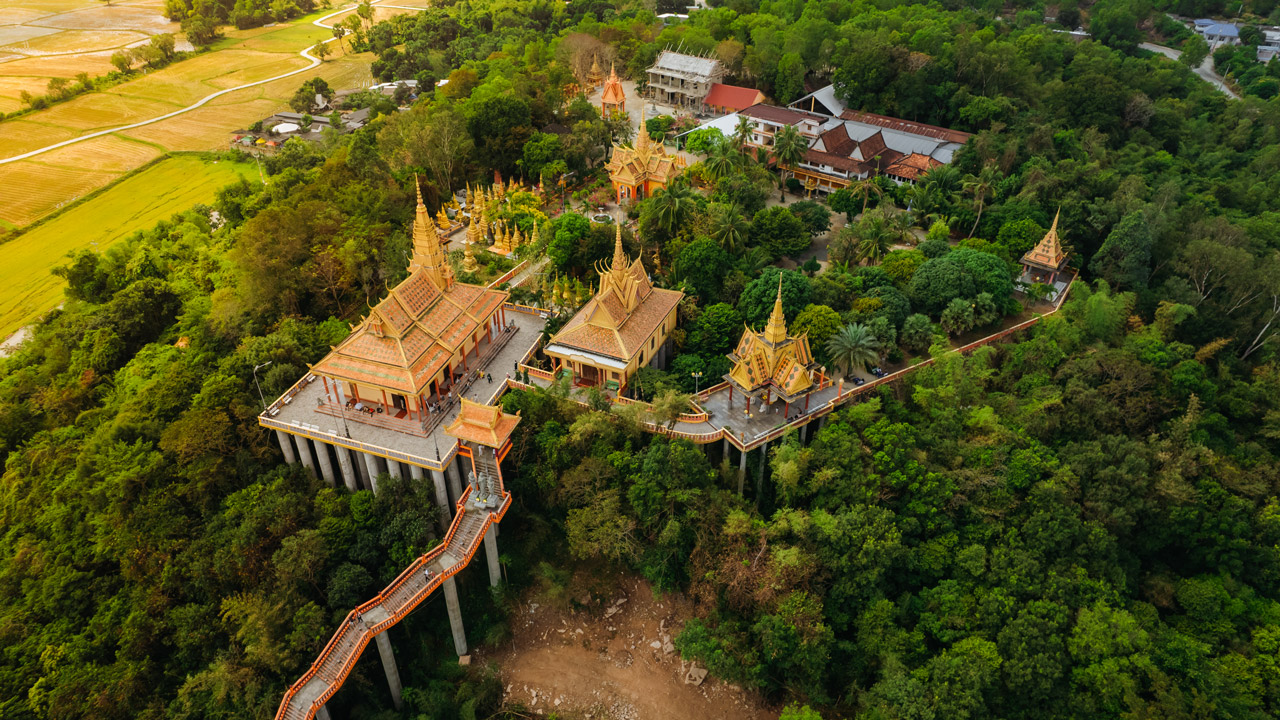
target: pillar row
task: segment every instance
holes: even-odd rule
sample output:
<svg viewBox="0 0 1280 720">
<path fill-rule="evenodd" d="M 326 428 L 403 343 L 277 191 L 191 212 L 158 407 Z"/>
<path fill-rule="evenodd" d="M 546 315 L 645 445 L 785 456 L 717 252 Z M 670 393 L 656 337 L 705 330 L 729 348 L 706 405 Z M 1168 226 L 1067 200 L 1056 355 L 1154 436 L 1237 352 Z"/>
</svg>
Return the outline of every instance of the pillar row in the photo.
<svg viewBox="0 0 1280 720">
<path fill-rule="evenodd" d="M 315 465 L 311 451 L 310 440 L 304 437 L 298 436 L 296 439 L 298 447 L 300 461 L 313 477 L 317 477 Z"/>
<path fill-rule="evenodd" d="M 756 483 L 756 502 L 758 508 L 763 492 L 763 484 L 765 471 L 768 461 L 767 451 L 768 447 L 767 441 L 760 446 L 760 464 L 758 468 Z"/>
<path fill-rule="evenodd" d="M 389 459 L 386 461 L 388 469 L 388 474 L 397 479 L 403 479 L 401 464 L 397 461 Z"/>
<path fill-rule="evenodd" d="M 316 711 L 315 716 L 315 720 L 331 720 L 330 716 L 327 710 L 327 706 L 321 705 Z"/>
<path fill-rule="evenodd" d="M 376 456 L 368 453 L 361 453 L 367 473 L 369 477 L 369 486 L 376 495 L 378 491 L 377 478 L 379 474 L 379 470 Z"/>
<path fill-rule="evenodd" d="M 330 457 L 329 446 L 327 443 L 316 441 L 315 447 L 320 470 L 323 478 L 329 487 L 336 487 L 335 477 Z"/>
<path fill-rule="evenodd" d="M 445 474 L 447 479 L 451 502 L 456 505 L 461 496 L 462 492 L 461 482 L 456 462 L 451 461 L 445 465 Z"/>
<path fill-rule="evenodd" d="M 342 477 L 347 488 L 351 492 L 355 492 L 359 490 L 358 475 L 353 467 L 350 455 L 350 451 L 346 448 L 341 446 L 334 447 Z"/>
</svg>

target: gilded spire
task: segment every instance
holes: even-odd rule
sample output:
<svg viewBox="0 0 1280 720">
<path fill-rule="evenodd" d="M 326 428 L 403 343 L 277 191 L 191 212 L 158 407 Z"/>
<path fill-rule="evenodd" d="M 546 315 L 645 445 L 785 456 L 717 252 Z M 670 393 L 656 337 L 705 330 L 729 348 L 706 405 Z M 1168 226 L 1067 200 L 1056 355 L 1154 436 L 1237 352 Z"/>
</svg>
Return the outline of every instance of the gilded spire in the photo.
<svg viewBox="0 0 1280 720">
<path fill-rule="evenodd" d="M 644 104 L 641 102 L 640 117 L 636 146 L 637 153 L 642 159 L 647 156 L 650 139 L 646 127 L 646 116 Z"/>
<path fill-rule="evenodd" d="M 478 269 L 478 265 L 473 252 L 474 243 L 464 243 L 464 254 L 463 269 L 469 273 L 475 273 Z"/>
<path fill-rule="evenodd" d="M 444 257 L 436 224 L 427 210 L 422 197 L 419 179 L 415 173 L 415 184 L 417 204 L 412 233 L 412 242 L 413 250 L 409 265 L 410 273 L 423 268 L 430 271 L 433 278 L 442 289 L 447 285 L 441 270 L 448 264 Z"/>
<path fill-rule="evenodd" d="M 621 230 L 621 223 L 616 223 L 616 236 L 614 253 L 611 267 L 610 269 L 614 271 L 625 269 L 627 266 L 627 258 L 623 246 Z"/>
<path fill-rule="evenodd" d="M 787 339 L 787 332 L 782 300 L 782 277 L 779 273 L 779 284 L 774 306 L 763 334 L 763 339 L 776 347 Z"/>
<path fill-rule="evenodd" d="M 1056 270 L 1060 268 L 1066 260 L 1066 256 L 1062 249 L 1058 231 L 1060 212 L 1060 207 L 1052 223 L 1051 228 L 1037 245 L 1023 256 L 1022 262 Z"/>
</svg>

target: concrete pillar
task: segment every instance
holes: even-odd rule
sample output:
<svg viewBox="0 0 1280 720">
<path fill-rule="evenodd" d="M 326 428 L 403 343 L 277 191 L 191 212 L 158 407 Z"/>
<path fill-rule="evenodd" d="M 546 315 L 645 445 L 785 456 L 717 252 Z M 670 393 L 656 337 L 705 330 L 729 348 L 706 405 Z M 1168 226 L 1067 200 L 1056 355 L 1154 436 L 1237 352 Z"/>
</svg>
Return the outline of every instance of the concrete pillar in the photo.
<svg viewBox="0 0 1280 720">
<path fill-rule="evenodd" d="M 488 529 L 485 535 L 484 542 L 491 586 L 496 587 L 501 583 L 501 573 L 499 561 L 496 534 L 497 524 L 491 524 Z"/>
<path fill-rule="evenodd" d="M 800 427 L 799 432 L 800 444 L 803 446 L 806 442 L 807 435 L 807 431 L 809 424 L 807 423 Z"/>
<path fill-rule="evenodd" d="M 444 580 L 443 586 L 447 609 L 456 650 L 459 657 L 469 654 L 468 650 L 455 582 L 452 576 Z"/>
<path fill-rule="evenodd" d="M 377 461 L 377 457 L 368 453 L 361 453 L 369 478 L 369 486 L 376 495 L 378 490 L 377 483 L 377 479 L 379 472 Z"/>
<path fill-rule="evenodd" d="M 738 486 L 737 490 L 740 496 L 742 496 L 744 492 L 744 484 L 746 467 L 748 452 L 744 450 L 740 452 L 738 472 Z"/>
<path fill-rule="evenodd" d="M 452 519 L 454 506 L 450 505 L 444 472 L 431 469 L 436 501 L 440 509 L 440 522 L 443 530 L 446 534 Z"/>
<path fill-rule="evenodd" d="M 388 459 L 386 462 L 389 475 L 397 479 L 403 479 L 401 464 L 397 461 Z"/>
<path fill-rule="evenodd" d="M 278 442 L 284 456 L 286 463 L 293 464 L 297 462 L 297 458 L 291 441 L 289 435 L 278 428 L 275 432 Z"/>
<path fill-rule="evenodd" d="M 350 451 L 346 448 L 341 446 L 334 446 L 335 451 L 340 469 L 346 486 L 349 491 L 354 492 L 359 491 L 359 484 L 358 475 L 353 467 L 350 455 Z"/>
<path fill-rule="evenodd" d="M 363 460 L 362 453 L 355 450 L 350 451 L 354 454 L 354 464 L 360 479 L 362 488 L 367 489 L 371 487 L 371 481 L 368 470 L 368 464 Z"/>
<path fill-rule="evenodd" d="M 448 485 L 451 503 L 456 505 L 462 493 L 461 481 L 456 463 L 451 461 L 445 465 L 445 474 L 448 481 Z"/>
<path fill-rule="evenodd" d="M 375 636 L 379 653 L 392 696 L 394 705 L 398 712 L 402 707 L 402 687 L 390 641 L 386 631 Z"/>
<path fill-rule="evenodd" d="M 728 462 L 730 458 L 730 443 L 726 436 L 722 441 L 722 462 Z"/>
<path fill-rule="evenodd" d="M 307 469 L 313 477 L 317 477 L 315 462 L 312 455 L 309 439 L 300 436 L 296 438 L 298 448 L 298 452 L 300 461 Z"/>
<path fill-rule="evenodd" d="M 316 441 L 315 446 L 317 456 L 322 477 L 331 488 L 336 486 L 332 463 L 330 457 L 328 444 Z"/>
<path fill-rule="evenodd" d="M 315 720 L 331 720 L 331 719 L 327 710 L 327 706 L 321 705 L 317 710 L 315 714 Z"/>
<path fill-rule="evenodd" d="M 756 484 L 756 502 L 758 507 L 762 495 L 765 470 L 768 460 L 767 451 L 769 443 L 765 442 L 760 446 L 760 463 L 758 470 Z"/>
</svg>

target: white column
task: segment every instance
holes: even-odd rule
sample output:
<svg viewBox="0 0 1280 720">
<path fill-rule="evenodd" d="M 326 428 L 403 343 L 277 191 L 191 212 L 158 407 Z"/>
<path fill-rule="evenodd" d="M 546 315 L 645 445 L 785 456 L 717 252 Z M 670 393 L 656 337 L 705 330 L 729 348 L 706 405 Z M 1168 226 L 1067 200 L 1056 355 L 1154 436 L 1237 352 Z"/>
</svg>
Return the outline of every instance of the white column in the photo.
<svg viewBox="0 0 1280 720">
<path fill-rule="evenodd" d="M 443 581 L 444 594 L 456 651 L 459 657 L 469 654 L 463 625 L 455 582 L 452 576 Z"/>
<path fill-rule="evenodd" d="M 800 441 L 801 445 L 805 444 L 807 436 L 807 429 L 809 424 L 807 423 L 800 427 L 799 434 Z"/>
<path fill-rule="evenodd" d="M 397 479 L 403 479 L 400 463 L 394 460 L 389 459 L 386 461 L 388 469 L 388 474 Z"/>
<path fill-rule="evenodd" d="M 313 477 L 317 476 L 315 467 L 315 463 L 312 456 L 309 439 L 299 436 L 296 439 L 298 447 L 300 461 L 307 469 Z"/>
<path fill-rule="evenodd" d="M 440 522 L 443 530 L 446 534 L 452 519 L 454 506 L 450 504 L 446 485 L 445 474 L 441 471 L 432 469 L 431 472 L 435 494 L 436 501 L 440 510 Z"/>
<path fill-rule="evenodd" d="M 497 524 L 491 524 L 488 529 L 485 535 L 484 542 L 491 586 L 496 587 L 501 583 L 501 574 L 496 537 Z"/>
<path fill-rule="evenodd" d="M 386 631 L 375 636 L 378 649 L 396 710 L 399 711 L 402 707 L 402 687 L 392 648 Z"/>
<path fill-rule="evenodd" d="M 334 473 L 329 453 L 329 445 L 316 440 L 315 448 L 322 477 L 331 488 L 336 486 Z"/>
<path fill-rule="evenodd" d="M 740 458 L 738 470 L 738 487 L 737 489 L 740 496 L 742 496 L 744 492 L 744 485 L 747 457 L 748 453 L 745 449 L 740 452 Z"/>
<path fill-rule="evenodd" d="M 334 448 L 338 461 L 339 466 L 346 486 L 349 491 L 354 492 L 359 491 L 358 475 L 352 465 L 350 452 L 347 448 L 335 445 Z"/>
<path fill-rule="evenodd" d="M 378 490 L 377 483 L 377 479 L 379 472 L 377 461 L 377 457 L 368 453 L 361 453 L 369 478 L 370 487 L 376 496 Z"/>
<path fill-rule="evenodd" d="M 315 720 L 331 720 L 331 719 L 327 710 L 327 706 L 321 705 L 317 710 L 315 714 Z"/>
<path fill-rule="evenodd" d="M 767 441 L 760 446 L 760 464 L 758 468 L 756 487 L 756 503 L 759 505 L 762 493 L 765 470 L 768 460 L 767 452 L 768 446 Z"/>
<path fill-rule="evenodd" d="M 448 485 L 450 493 L 450 499 L 452 504 L 456 505 L 462 494 L 462 488 L 456 461 L 450 461 L 445 466 L 445 474 L 448 481 Z"/>
<path fill-rule="evenodd" d="M 722 441 L 723 448 L 722 449 L 722 462 L 728 462 L 730 458 L 730 444 L 726 436 Z"/>
<path fill-rule="evenodd" d="M 281 430 L 276 429 L 275 432 L 279 445 L 284 456 L 286 463 L 293 464 L 297 462 L 297 458 L 294 451 L 289 435 Z"/>
</svg>

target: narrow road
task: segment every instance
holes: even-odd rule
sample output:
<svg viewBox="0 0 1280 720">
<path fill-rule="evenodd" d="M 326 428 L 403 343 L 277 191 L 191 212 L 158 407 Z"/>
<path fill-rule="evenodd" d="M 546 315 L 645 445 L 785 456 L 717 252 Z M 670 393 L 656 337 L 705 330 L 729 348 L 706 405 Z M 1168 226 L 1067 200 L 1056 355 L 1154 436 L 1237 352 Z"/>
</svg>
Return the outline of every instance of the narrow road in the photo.
<svg viewBox="0 0 1280 720">
<path fill-rule="evenodd" d="M 1214 72 L 1212 56 L 1210 55 L 1192 72 L 1225 94 L 1234 99 L 1240 100 L 1240 96 L 1236 93 Z M 1177 62 L 1181 55 L 1181 51 L 1172 48 L 1144 42 L 1140 44 L 1140 48 L 1163 55 Z"/>
<path fill-rule="evenodd" d="M 312 46 L 308 46 L 299 52 L 299 55 L 311 62 L 307 66 L 265 79 L 217 91 L 184 108 L 148 120 L 98 131 L 56 143 L 12 157 L 0 159 L 0 165 L 34 157 L 49 151 L 74 144 L 82 141 L 148 125 L 186 113 L 201 107 L 213 100 L 226 94 L 272 82 L 308 71 L 320 65 L 322 61 L 309 53 Z M 331 25 L 324 24 L 326 20 L 351 10 L 355 5 L 349 5 L 313 21 L 312 24 L 327 29 L 332 29 Z M 379 5 L 376 0 L 373 4 L 377 7 L 420 10 L 422 8 L 393 5 Z M 331 37 L 320 42 L 325 43 L 333 42 L 337 39 Z"/>
</svg>

